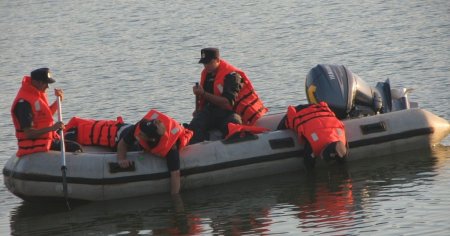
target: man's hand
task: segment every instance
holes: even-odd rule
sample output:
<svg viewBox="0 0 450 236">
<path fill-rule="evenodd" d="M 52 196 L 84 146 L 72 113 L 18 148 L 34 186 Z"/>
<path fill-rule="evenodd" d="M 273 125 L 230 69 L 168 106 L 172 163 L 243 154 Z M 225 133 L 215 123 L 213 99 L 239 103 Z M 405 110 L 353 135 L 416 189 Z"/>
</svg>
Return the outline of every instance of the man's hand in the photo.
<svg viewBox="0 0 450 236">
<path fill-rule="evenodd" d="M 24 128 L 24 132 L 27 138 L 31 139 L 35 139 L 40 137 L 40 136 L 49 132 L 60 130 L 61 129 L 62 131 L 65 127 L 64 123 L 60 121 L 59 121 L 57 122 L 56 122 L 51 126 L 39 129 L 29 128 Z"/>
<path fill-rule="evenodd" d="M 126 168 L 130 166 L 131 166 L 132 162 L 133 161 L 125 159 L 123 160 L 118 160 L 118 163 L 121 168 Z"/>
<path fill-rule="evenodd" d="M 202 86 L 198 85 L 194 85 L 193 88 L 193 93 L 197 96 L 203 96 L 205 92 Z"/>
<path fill-rule="evenodd" d="M 63 122 L 61 121 L 57 121 L 57 123 L 56 121 L 52 127 L 52 131 L 63 130 L 64 130 L 65 126 Z"/>
<path fill-rule="evenodd" d="M 62 89 L 55 88 L 54 91 L 55 96 L 59 97 L 61 98 L 61 102 L 62 101 L 64 97 L 64 93 Z"/>
</svg>

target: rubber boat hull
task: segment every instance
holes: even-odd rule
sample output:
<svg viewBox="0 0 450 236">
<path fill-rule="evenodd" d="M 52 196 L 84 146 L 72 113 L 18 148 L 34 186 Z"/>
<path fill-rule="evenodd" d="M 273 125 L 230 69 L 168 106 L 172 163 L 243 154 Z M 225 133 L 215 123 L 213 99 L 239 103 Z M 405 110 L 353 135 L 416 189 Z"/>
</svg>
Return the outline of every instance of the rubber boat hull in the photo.
<svg viewBox="0 0 450 236">
<path fill-rule="evenodd" d="M 227 142 L 222 140 L 204 142 L 188 146 L 181 151 L 181 189 L 189 189 L 294 171 L 305 171 L 303 165 L 303 146 L 298 143 L 296 134 L 289 130 L 275 130 L 283 114 L 275 114 L 261 118 L 257 125 L 266 127 L 272 130 L 252 137 Z M 116 154 L 92 147 L 91 150 L 80 153 L 66 153 L 68 193 L 70 199 L 97 201 L 132 197 L 169 192 L 169 175 L 164 159 L 140 152 L 129 152 L 127 157 L 135 162 L 135 171 L 115 172 L 114 168 L 110 168 L 110 163 L 116 163 Z M 448 121 L 422 109 L 410 109 L 372 116 L 345 120 L 346 133 L 349 141 L 350 151 L 348 161 L 380 157 L 417 149 L 428 149 L 437 144 L 450 133 L 450 125 Z M 18 158 L 14 155 L 6 163 L 3 170 L 4 182 L 9 191 L 26 200 L 38 200 L 63 198 L 60 152 L 38 153 Z M 318 160 L 317 168 L 327 164 Z"/>
</svg>

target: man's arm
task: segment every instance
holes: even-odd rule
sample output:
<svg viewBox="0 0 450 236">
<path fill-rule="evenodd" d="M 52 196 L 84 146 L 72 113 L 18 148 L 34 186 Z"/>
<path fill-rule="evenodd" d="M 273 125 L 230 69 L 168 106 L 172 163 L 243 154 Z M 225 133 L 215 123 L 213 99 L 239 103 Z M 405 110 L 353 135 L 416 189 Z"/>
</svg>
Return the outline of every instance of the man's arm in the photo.
<svg viewBox="0 0 450 236">
<path fill-rule="evenodd" d="M 129 166 L 129 162 L 126 158 L 126 154 L 128 150 L 128 146 L 122 138 L 118 143 L 117 148 L 117 158 L 119 165 L 123 168 L 125 168 Z"/>
<path fill-rule="evenodd" d="M 64 129 L 64 125 L 63 123 L 58 121 L 54 125 L 40 129 L 28 128 L 23 129 L 25 134 L 28 139 L 35 139 L 40 137 L 40 136 L 49 132 L 56 131 L 60 129 Z"/>
<path fill-rule="evenodd" d="M 231 104 L 229 103 L 228 99 L 222 96 L 217 96 L 213 94 L 206 92 L 204 92 L 203 97 L 208 101 L 214 104 L 223 109 L 231 110 L 232 108 Z"/>
<path fill-rule="evenodd" d="M 222 96 L 217 96 L 211 93 L 207 93 L 200 84 L 199 86 L 194 86 L 193 89 L 194 94 L 203 98 L 209 102 L 223 109 L 227 109 L 231 111 L 232 107 L 227 99 L 228 98 L 226 98 Z"/>
<path fill-rule="evenodd" d="M 223 91 L 222 96 L 218 96 L 207 92 L 200 86 L 194 86 L 193 90 L 195 95 L 202 96 L 206 100 L 211 103 L 223 109 L 231 110 L 238 95 L 243 85 L 241 76 L 237 72 L 233 72 L 225 76 L 224 83 L 224 87 Z"/>
<path fill-rule="evenodd" d="M 224 82 L 224 86 L 222 96 L 227 99 L 230 106 L 234 106 L 236 100 L 239 94 L 239 93 L 243 86 L 243 80 L 241 76 L 237 72 L 233 72 L 225 76 Z"/>
<path fill-rule="evenodd" d="M 126 155 L 128 150 L 128 146 L 133 144 L 134 140 L 135 142 L 134 133 L 135 129 L 132 125 L 125 130 L 123 131 L 126 132 L 123 136 L 119 141 L 117 145 L 117 157 L 118 163 L 121 168 L 126 168 L 130 166 L 132 162 L 133 161 L 128 160 Z"/>
</svg>

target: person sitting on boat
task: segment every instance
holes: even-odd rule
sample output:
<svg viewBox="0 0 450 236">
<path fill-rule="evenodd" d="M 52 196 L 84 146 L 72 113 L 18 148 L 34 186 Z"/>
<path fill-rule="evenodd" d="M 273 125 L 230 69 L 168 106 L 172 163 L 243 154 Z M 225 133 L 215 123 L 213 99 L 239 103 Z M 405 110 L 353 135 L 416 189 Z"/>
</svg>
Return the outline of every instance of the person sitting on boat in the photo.
<svg viewBox="0 0 450 236">
<path fill-rule="evenodd" d="M 60 139 L 56 131 L 60 129 L 64 129 L 64 123 L 59 121 L 54 123 L 53 116 L 58 108 L 57 100 L 49 106 L 46 91 L 50 84 L 56 81 L 52 78 L 51 71 L 47 68 L 39 68 L 31 72 L 30 76 L 24 76 L 22 80 L 22 85 L 15 98 L 11 108 L 11 113 L 13 122 L 16 132 L 15 132 L 18 143 L 18 150 L 16 154 L 19 157 L 29 154 L 40 152 L 46 152 L 50 150 L 60 150 Z M 78 151 L 80 147 L 76 144 L 68 141 L 66 143 L 66 150 L 71 152 Z M 63 99 L 63 89 L 54 89 L 55 95 Z"/>
<path fill-rule="evenodd" d="M 144 117 L 144 118 L 134 125 L 129 126 L 119 134 L 117 148 L 117 156 L 120 167 L 125 168 L 129 167 L 133 163 L 126 158 L 127 151 L 143 150 L 157 156 L 166 158 L 168 168 L 170 172 L 171 180 L 171 193 L 175 194 L 179 193 L 180 187 L 180 158 L 179 151 L 188 144 L 193 135 L 192 131 L 185 128 L 172 118 L 155 110 L 150 110 Z"/>
<path fill-rule="evenodd" d="M 336 117 L 334 112 L 330 110 L 326 102 L 320 102 L 316 104 L 300 105 L 296 107 L 292 106 L 288 106 L 287 114 L 279 128 L 289 128 L 298 134 L 299 143 L 304 143 L 304 163 L 307 168 L 313 168 L 315 165 L 315 159 L 318 157 L 328 162 L 332 160 L 339 162 L 344 162 L 348 154 L 348 145 L 346 137 L 344 124 Z"/>
<path fill-rule="evenodd" d="M 191 144 L 200 142 L 209 139 L 208 131 L 212 129 L 220 129 L 224 138 L 228 133 L 228 123 L 252 125 L 268 111 L 255 91 L 251 82 L 244 72 L 220 58 L 219 48 L 205 48 L 201 50 L 201 58 L 198 63 L 203 64 L 204 68 L 201 74 L 200 84 L 194 85 L 193 92 L 196 96 L 197 101 L 196 108 L 193 114 L 193 118 L 188 127 L 194 131 L 194 136 L 191 141 Z"/>
</svg>

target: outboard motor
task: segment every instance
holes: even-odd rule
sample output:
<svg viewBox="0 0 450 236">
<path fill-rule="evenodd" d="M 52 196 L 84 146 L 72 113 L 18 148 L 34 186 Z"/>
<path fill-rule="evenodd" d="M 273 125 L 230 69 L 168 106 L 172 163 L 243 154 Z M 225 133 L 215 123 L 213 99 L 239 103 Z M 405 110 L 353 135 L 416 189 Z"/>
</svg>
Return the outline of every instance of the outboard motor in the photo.
<svg viewBox="0 0 450 236">
<path fill-rule="evenodd" d="M 307 97 L 309 103 L 317 103 L 321 101 L 327 102 L 331 110 L 333 110 L 339 119 L 343 119 L 349 117 L 355 117 L 371 115 L 379 113 L 389 112 L 392 106 L 391 102 L 389 82 L 379 83 L 376 88 L 369 87 L 358 75 L 352 73 L 346 66 L 340 65 L 320 64 L 312 68 L 306 77 L 305 85 Z"/>
</svg>

